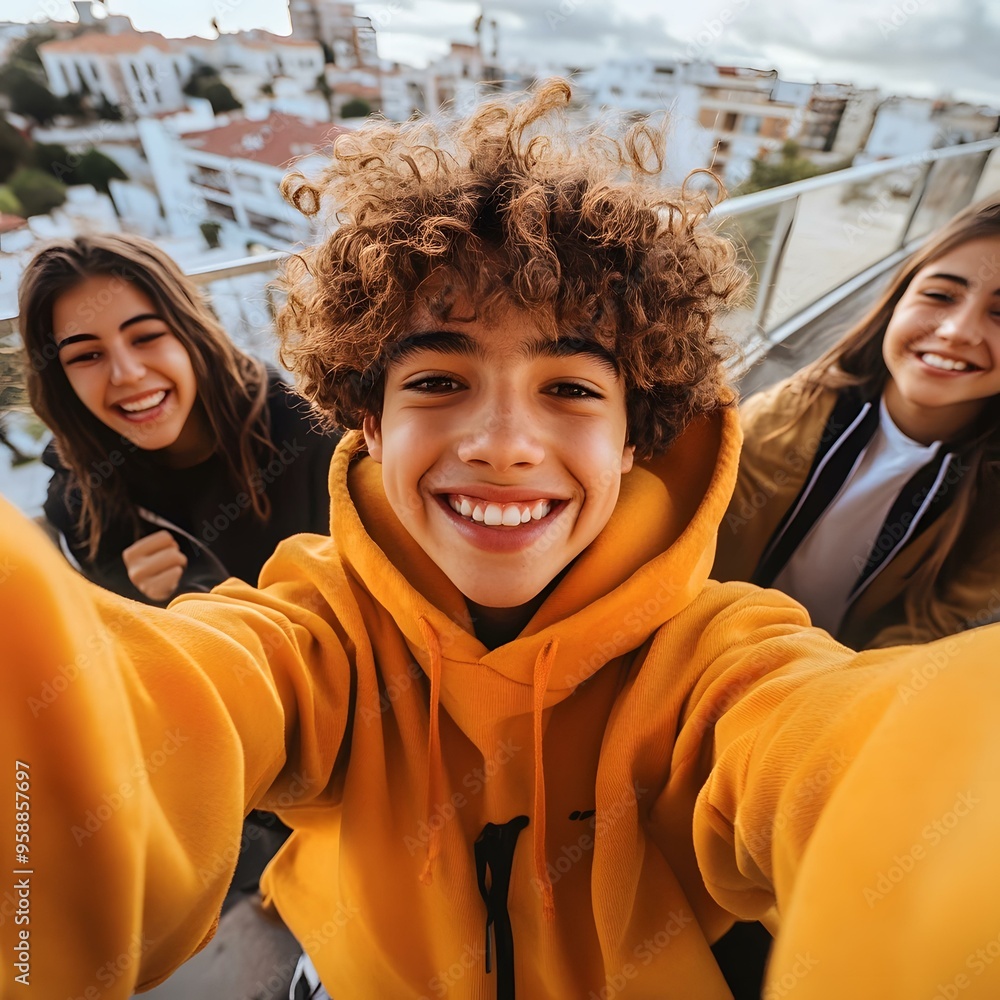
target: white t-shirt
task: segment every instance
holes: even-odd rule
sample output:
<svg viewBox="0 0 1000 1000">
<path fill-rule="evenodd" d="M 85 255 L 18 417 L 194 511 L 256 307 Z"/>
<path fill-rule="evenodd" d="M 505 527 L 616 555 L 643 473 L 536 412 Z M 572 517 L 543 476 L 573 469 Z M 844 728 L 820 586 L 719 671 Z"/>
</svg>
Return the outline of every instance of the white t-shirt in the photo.
<svg viewBox="0 0 1000 1000">
<path fill-rule="evenodd" d="M 890 418 L 883 399 L 880 403 L 879 426 L 836 496 L 817 520 L 771 586 L 788 594 L 806 607 L 814 624 L 832 633 L 836 633 L 847 607 L 849 594 L 865 565 L 889 512 L 903 487 L 912 476 L 932 459 L 941 442 L 925 446 L 905 436 Z"/>
</svg>

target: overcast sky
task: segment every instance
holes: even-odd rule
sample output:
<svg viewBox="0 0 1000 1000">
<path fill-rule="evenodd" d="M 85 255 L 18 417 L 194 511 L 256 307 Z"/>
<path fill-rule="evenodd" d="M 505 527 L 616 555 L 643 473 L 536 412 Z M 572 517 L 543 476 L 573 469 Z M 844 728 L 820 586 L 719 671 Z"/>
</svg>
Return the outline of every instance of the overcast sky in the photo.
<svg viewBox="0 0 1000 1000">
<path fill-rule="evenodd" d="M 498 22 L 500 57 L 585 66 L 610 58 L 659 57 L 696 57 L 778 70 L 787 80 L 852 82 L 893 92 L 933 97 L 942 94 L 1000 105 L 1000 4 L 993 0 L 688 0 L 484 0 L 486 19 Z M 380 56 L 421 66 L 447 49 L 448 40 L 471 41 L 480 4 L 463 0 L 378 0 L 357 3 L 357 11 L 371 16 L 378 30 Z M 135 0 L 108 0 L 109 11 L 129 14 L 138 28 L 161 31 L 164 35 L 211 34 L 210 21 L 214 16 L 223 30 L 263 27 L 280 34 L 290 29 L 284 0 L 173 0 L 157 4 Z M 1 16 L 15 20 L 74 19 L 71 4 L 58 0 L 3 0 Z M 486 30 L 486 46 L 492 46 L 492 33 Z"/>
</svg>

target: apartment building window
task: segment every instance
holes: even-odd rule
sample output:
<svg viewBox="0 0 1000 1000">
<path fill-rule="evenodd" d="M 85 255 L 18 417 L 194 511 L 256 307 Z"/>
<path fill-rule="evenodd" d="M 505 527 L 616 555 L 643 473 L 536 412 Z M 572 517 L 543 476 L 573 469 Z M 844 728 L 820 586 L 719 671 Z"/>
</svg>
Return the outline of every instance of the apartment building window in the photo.
<svg viewBox="0 0 1000 1000">
<path fill-rule="evenodd" d="M 197 170 L 193 179 L 197 184 L 224 192 L 229 193 L 230 188 L 225 174 L 220 170 L 214 168 L 201 166 Z"/>
<path fill-rule="evenodd" d="M 742 134 L 751 135 L 759 134 L 762 123 L 762 117 L 754 115 L 745 115 L 740 130 Z"/>
<path fill-rule="evenodd" d="M 232 221 L 236 221 L 236 216 L 232 207 L 206 198 L 205 204 L 209 214 L 213 217 L 226 219 Z"/>
<path fill-rule="evenodd" d="M 736 129 L 738 118 L 738 114 L 734 112 L 726 112 L 723 118 L 722 131 L 731 132 Z"/>
</svg>

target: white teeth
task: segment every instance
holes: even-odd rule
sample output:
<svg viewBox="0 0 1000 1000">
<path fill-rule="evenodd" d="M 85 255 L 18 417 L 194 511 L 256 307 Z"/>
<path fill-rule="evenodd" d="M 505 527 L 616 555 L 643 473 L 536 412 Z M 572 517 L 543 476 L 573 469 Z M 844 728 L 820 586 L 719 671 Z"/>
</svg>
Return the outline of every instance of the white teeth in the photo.
<svg viewBox="0 0 1000 1000">
<path fill-rule="evenodd" d="M 970 366 L 965 362 L 946 358 L 938 354 L 928 352 L 920 355 L 925 364 L 943 370 L 948 370 L 963 371 L 968 370 Z"/>
<path fill-rule="evenodd" d="M 488 503 L 485 510 L 484 519 L 484 523 L 490 526 L 497 526 L 501 524 L 503 519 L 503 511 L 500 505 L 493 503 Z"/>
<path fill-rule="evenodd" d="M 166 390 L 158 390 L 131 402 L 119 404 L 124 411 L 132 413 L 139 412 L 156 407 L 162 402 L 166 395 Z"/>
<path fill-rule="evenodd" d="M 450 496 L 448 502 L 452 509 L 462 516 L 490 526 L 502 526 L 513 527 L 528 523 L 532 520 L 539 520 L 551 513 L 552 501 L 543 499 L 530 504 L 516 502 L 505 504 L 484 501 L 474 502 L 463 496 Z"/>
<path fill-rule="evenodd" d="M 516 505 L 508 505 L 503 508 L 501 522 L 505 526 L 515 526 L 521 524 L 521 513 L 519 509 Z"/>
</svg>

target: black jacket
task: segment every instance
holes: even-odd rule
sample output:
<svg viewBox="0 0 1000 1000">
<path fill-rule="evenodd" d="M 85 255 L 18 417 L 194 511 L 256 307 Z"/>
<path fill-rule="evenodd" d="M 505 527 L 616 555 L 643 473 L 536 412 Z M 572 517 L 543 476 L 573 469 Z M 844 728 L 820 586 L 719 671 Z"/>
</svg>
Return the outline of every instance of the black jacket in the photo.
<svg viewBox="0 0 1000 1000">
<path fill-rule="evenodd" d="M 125 459 L 121 469 L 140 520 L 138 532 L 131 523 L 105 525 L 96 560 L 86 559 L 86 546 L 75 530 L 82 496 L 73 473 L 62 465 L 52 443 L 46 449 L 42 460 L 54 470 L 44 508 L 47 519 L 61 533 L 64 552 L 88 578 L 102 587 L 146 603 L 155 603 L 141 593 L 129 579 L 120 553 L 139 538 L 164 528 L 172 532 L 189 561 L 175 594 L 208 590 L 231 575 L 255 585 L 261 568 L 281 540 L 299 532 L 329 534 L 328 468 L 338 437 L 317 431 L 306 404 L 273 371 L 269 373 L 268 402 L 271 440 L 278 452 L 260 456 L 260 464 L 252 479 L 253 490 L 265 494 L 271 503 L 271 515 L 265 524 L 253 513 L 250 492 L 233 482 L 223 460 L 217 453 L 198 465 L 179 470 Z"/>
</svg>

